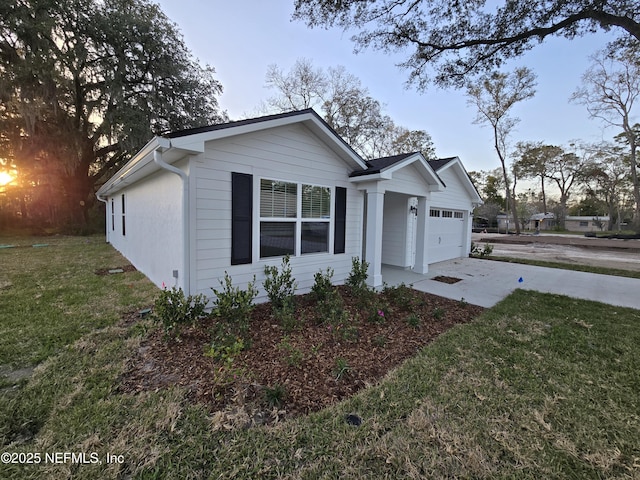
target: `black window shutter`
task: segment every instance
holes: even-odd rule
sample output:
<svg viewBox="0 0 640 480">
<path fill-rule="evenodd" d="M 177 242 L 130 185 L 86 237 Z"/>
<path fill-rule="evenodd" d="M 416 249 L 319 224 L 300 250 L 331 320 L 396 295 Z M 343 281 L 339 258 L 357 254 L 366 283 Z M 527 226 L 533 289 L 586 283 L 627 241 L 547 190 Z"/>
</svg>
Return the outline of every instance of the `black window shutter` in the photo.
<svg viewBox="0 0 640 480">
<path fill-rule="evenodd" d="M 232 172 L 232 232 L 231 265 L 247 264 L 252 262 L 252 222 L 253 192 L 253 182 L 252 175 Z"/>
<path fill-rule="evenodd" d="M 346 213 L 346 204 L 347 190 L 343 187 L 336 187 L 335 196 L 335 221 L 334 244 L 334 253 L 337 254 L 345 252 Z"/>
</svg>

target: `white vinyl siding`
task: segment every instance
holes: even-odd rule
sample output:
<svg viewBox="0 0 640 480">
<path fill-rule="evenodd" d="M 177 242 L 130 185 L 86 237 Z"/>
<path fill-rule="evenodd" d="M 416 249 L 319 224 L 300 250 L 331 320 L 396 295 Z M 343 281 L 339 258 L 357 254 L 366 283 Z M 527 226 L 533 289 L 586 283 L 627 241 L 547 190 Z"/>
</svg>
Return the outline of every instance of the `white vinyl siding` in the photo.
<svg viewBox="0 0 640 480">
<path fill-rule="evenodd" d="M 351 268 L 351 257 L 362 255 L 362 220 L 363 194 L 347 179 L 353 168 L 349 166 L 303 125 L 296 124 L 207 142 L 204 153 L 192 159 L 193 177 L 193 205 L 195 209 L 192 269 L 192 292 L 211 295 L 210 287 L 217 287 L 226 270 L 236 285 L 242 287 L 256 275 L 258 287 L 262 286 L 265 265 L 280 265 L 280 257 L 260 259 L 260 238 L 261 210 L 260 197 L 261 179 L 275 179 L 282 182 L 323 187 L 330 189 L 330 200 L 321 192 L 312 191 L 308 213 L 313 217 L 296 217 L 302 231 L 302 223 L 329 223 L 328 250 L 333 251 L 333 222 L 331 218 L 318 218 L 314 215 L 326 216 L 328 208 L 333 215 L 335 187 L 347 188 L 346 241 L 344 254 L 299 254 L 290 259 L 300 293 L 308 292 L 313 283 L 313 274 L 329 266 L 334 269 L 334 282 L 343 283 Z M 231 238 L 231 172 L 253 174 L 254 187 L 253 264 L 230 266 Z M 257 301 L 266 301 L 266 294 L 261 290 Z M 299 213 L 304 210 L 300 193 Z M 316 236 L 322 232 L 310 232 Z"/>
</svg>

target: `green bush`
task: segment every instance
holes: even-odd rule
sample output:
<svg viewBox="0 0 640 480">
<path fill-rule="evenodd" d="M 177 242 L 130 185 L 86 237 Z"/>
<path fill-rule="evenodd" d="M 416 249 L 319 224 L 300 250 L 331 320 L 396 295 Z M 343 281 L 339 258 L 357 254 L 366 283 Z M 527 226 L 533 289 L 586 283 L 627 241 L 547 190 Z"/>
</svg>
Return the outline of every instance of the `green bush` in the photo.
<svg viewBox="0 0 640 480">
<path fill-rule="evenodd" d="M 325 272 L 321 270 L 314 275 L 314 284 L 312 287 L 311 291 L 313 295 L 318 302 L 324 301 L 334 290 L 332 282 L 332 278 L 334 273 L 333 269 L 328 266 Z"/>
<path fill-rule="evenodd" d="M 283 313 L 294 311 L 294 306 L 295 292 L 297 288 L 297 283 L 293 278 L 289 261 L 289 255 L 282 258 L 281 270 L 274 266 L 265 266 L 264 271 L 266 277 L 263 284 L 271 304 L 272 312 L 278 317 Z"/>
<path fill-rule="evenodd" d="M 233 363 L 234 357 L 245 349 L 245 345 L 243 339 L 239 337 L 227 336 L 226 337 L 218 335 L 213 337 L 208 349 L 204 355 L 211 357 L 216 360 L 222 361 L 224 365 L 230 367 Z"/>
<path fill-rule="evenodd" d="M 352 268 L 350 273 L 346 280 L 346 285 L 356 291 L 365 291 L 369 289 L 366 283 L 368 277 L 368 273 L 367 273 L 369 265 L 367 261 L 360 261 L 359 257 L 352 257 Z"/>
<path fill-rule="evenodd" d="M 383 293 L 388 300 L 396 306 L 404 310 L 409 310 L 413 307 L 414 293 L 413 289 L 402 282 L 401 284 L 390 287 L 386 285 L 384 286 Z"/>
<path fill-rule="evenodd" d="M 181 288 L 172 287 L 171 289 L 164 288 L 155 302 L 153 319 L 157 323 L 162 323 L 166 337 L 167 336 L 179 337 L 180 327 L 185 324 L 193 324 L 196 320 L 204 315 L 207 302 L 206 297 L 201 294 L 186 297 Z"/>
<path fill-rule="evenodd" d="M 242 335 L 248 331 L 250 319 L 250 315 L 254 307 L 254 300 L 259 291 L 255 288 L 255 275 L 253 281 L 249 282 L 245 290 L 233 286 L 231 278 L 225 270 L 224 281 L 220 280 L 221 290 L 211 288 L 216 297 L 213 303 L 215 314 L 220 318 L 226 321 L 233 331 Z"/>
</svg>

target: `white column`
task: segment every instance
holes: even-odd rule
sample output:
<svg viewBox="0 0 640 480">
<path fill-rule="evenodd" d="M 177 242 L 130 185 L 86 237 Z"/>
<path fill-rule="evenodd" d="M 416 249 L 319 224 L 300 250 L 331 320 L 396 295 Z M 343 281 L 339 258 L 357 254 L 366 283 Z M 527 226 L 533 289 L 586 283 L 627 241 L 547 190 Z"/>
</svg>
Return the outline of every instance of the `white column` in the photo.
<svg viewBox="0 0 640 480">
<path fill-rule="evenodd" d="M 425 274 L 428 272 L 428 229 L 429 207 L 426 197 L 418 197 L 418 213 L 417 222 L 416 255 L 415 264 L 413 269 L 416 273 Z"/>
<path fill-rule="evenodd" d="M 381 264 L 382 250 L 384 198 L 384 191 L 375 186 L 371 189 L 367 189 L 367 208 L 366 231 L 366 260 L 369 264 L 368 273 L 368 284 L 373 287 L 377 287 L 382 286 Z"/>
</svg>

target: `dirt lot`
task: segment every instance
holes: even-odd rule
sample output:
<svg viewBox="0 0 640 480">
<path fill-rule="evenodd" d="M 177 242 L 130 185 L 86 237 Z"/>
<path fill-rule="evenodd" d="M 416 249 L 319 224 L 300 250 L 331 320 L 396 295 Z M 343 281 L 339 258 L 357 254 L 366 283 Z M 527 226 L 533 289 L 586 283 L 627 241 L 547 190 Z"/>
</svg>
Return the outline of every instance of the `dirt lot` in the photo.
<svg viewBox="0 0 640 480">
<path fill-rule="evenodd" d="M 584 245 L 576 245 L 570 243 L 580 241 L 583 237 L 576 237 L 556 235 L 532 236 L 523 236 L 511 239 L 500 234 L 483 234 L 473 233 L 472 240 L 475 244 L 483 245 L 488 242 L 494 247 L 493 255 L 498 256 L 535 259 L 539 260 L 625 269 L 635 271 L 640 271 L 640 240 L 616 240 L 620 243 L 607 243 L 594 239 Z M 511 240 L 519 243 L 502 243 Z"/>
</svg>

